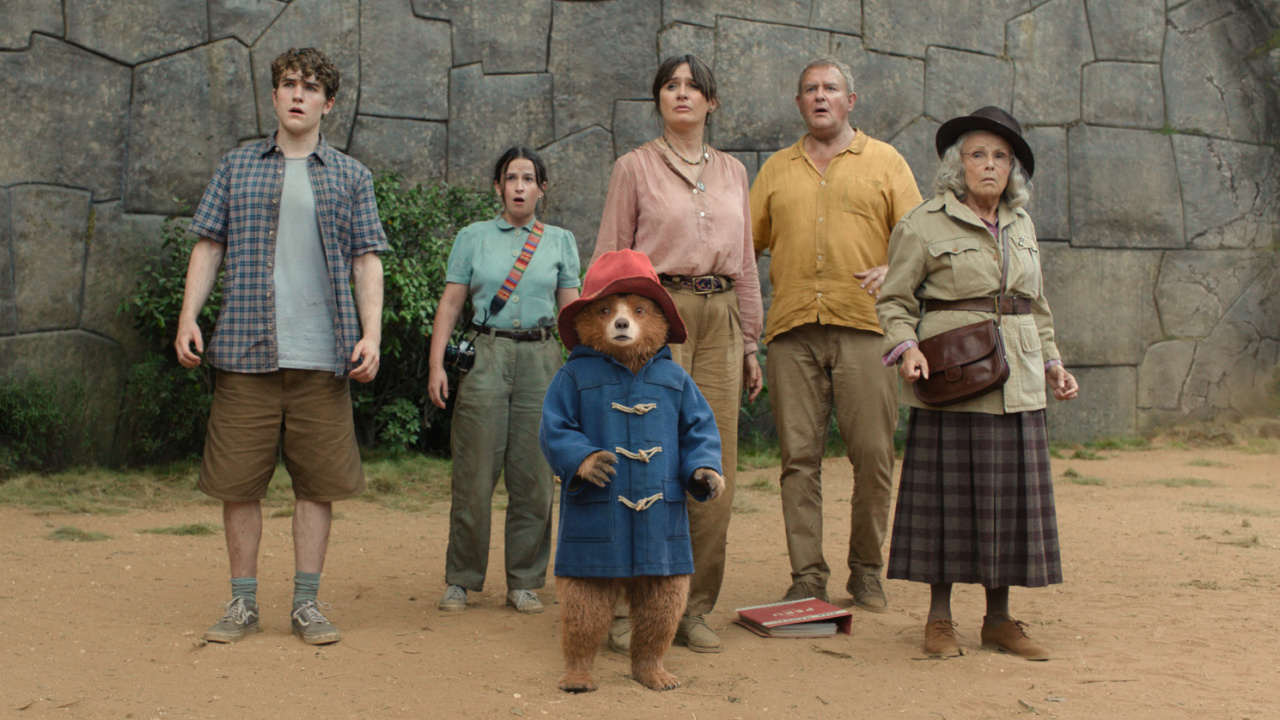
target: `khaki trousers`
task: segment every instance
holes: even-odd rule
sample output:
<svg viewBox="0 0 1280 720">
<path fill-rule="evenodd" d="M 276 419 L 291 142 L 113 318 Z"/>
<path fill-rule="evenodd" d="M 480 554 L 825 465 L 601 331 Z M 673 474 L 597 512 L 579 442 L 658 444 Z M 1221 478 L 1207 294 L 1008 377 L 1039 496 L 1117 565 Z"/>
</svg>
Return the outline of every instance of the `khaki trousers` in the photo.
<svg viewBox="0 0 1280 720">
<path fill-rule="evenodd" d="M 686 614 L 705 615 L 714 609 L 722 585 L 725 569 L 727 536 L 735 488 L 738 424 L 742 391 L 743 339 L 737 297 L 734 291 L 703 295 L 682 289 L 669 290 L 689 334 L 686 343 L 670 345 L 674 360 L 688 372 L 712 409 L 718 427 L 722 448 L 722 467 L 726 485 L 723 494 L 716 499 L 703 503 L 687 498 L 695 572 L 692 576 Z"/>
<path fill-rule="evenodd" d="M 551 513 L 555 490 L 552 472 L 540 449 L 538 436 L 543 402 L 549 384 L 562 363 L 561 346 L 554 337 L 545 341 L 523 342 L 481 334 L 477 337 L 474 369 L 464 376 L 457 391 L 451 431 L 452 471 L 452 497 L 449 540 L 446 559 L 446 582 L 474 592 L 482 591 L 489 560 L 492 498 L 499 475 L 503 476 L 508 495 L 505 529 L 505 565 L 507 590 L 543 588 L 551 549 Z"/>
<path fill-rule="evenodd" d="M 806 324 L 774 337 L 768 348 L 767 375 L 772 410 L 779 435 L 782 459 L 781 498 L 793 581 L 803 580 L 824 589 L 831 572 L 823 556 L 823 529 L 821 468 L 834 401 L 837 426 L 847 446 L 854 473 L 848 563 L 852 576 L 879 573 L 883 565 L 882 546 L 886 535 L 891 497 L 893 454 L 893 434 L 897 417 L 895 370 L 881 365 L 881 334 L 832 325 Z"/>
</svg>

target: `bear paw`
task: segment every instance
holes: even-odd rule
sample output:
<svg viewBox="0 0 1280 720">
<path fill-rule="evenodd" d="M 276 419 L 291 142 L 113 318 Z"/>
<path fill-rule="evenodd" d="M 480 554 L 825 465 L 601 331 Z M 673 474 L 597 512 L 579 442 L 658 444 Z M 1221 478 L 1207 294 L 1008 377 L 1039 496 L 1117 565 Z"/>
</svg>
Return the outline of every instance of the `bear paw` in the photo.
<svg viewBox="0 0 1280 720">
<path fill-rule="evenodd" d="M 654 690 L 662 691 L 675 689 L 680 687 L 680 682 L 676 676 L 663 668 L 659 667 L 657 668 L 635 672 L 635 679 L 648 688 Z"/>
<path fill-rule="evenodd" d="M 583 480 L 590 482 L 598 486 L 602 487 L 616 475 L 617 456 L 608 451 L 602 450 L 590 454 L 581 464 L 571 483 L 570 489 L 574 490 L 581 486 Z"/>
<path fill-rule="evenodd" d="M 723 477 L 712 469 L 703 467 L 695 470 L 690 480 L 690 493 L 695 494 L 708 494 L 708 500 L 714 500 L 724 491 L 725 481 Z"/>
<path fill-rule="evenodd" d="M 580 671 L 567 671 L 563 675 L 558 683 L 557 687 L 565 692 L 576 693 L 590 692 L 596 690 L 597 686 L 590 672 Z"/>
</svg>

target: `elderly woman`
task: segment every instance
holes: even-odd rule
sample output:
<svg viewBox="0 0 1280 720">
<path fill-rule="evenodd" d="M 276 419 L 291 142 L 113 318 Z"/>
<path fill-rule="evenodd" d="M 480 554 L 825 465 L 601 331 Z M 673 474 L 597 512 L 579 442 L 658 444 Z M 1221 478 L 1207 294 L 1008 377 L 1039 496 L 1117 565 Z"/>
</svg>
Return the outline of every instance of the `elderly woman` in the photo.
<svg viewBox="0 0 1280 720">
<path fill-rule="evenodd" d="M 755 355 L 764 317 L 751 233 L 747 175 L 741 162 L 708 146 L 704 138 L 707 123 L 719 104 L 715 81 L 709 68 L 694 54 L 668 57 L 657 70 L 651 92 L 664 126 L 660 137 L 620 157 L 614 165 L 593 259 L 617 249 L 633 249 L 647 254 L 689 330 L 686 343 L 671 346 L 673 358 L 689 372 L 713 410 L 721 438 L 726 489 L 715 502 L 688 504 L 695 568 L 686 610 L 675 640 L 698 652 L 720 652 L 721 642 L 703 619 L 716 603 L 724 575 L 726 539 L 733 497 L 737 447 L 737 424 L 743 386 L 753 400 L 762 388 L 762 374 Z M 609 630 L 610 646 L 623 653 L 629 646 L 630 621 L 620 616 Z"/>
<path fill-rule="evenodd" d="M 1058 401 L 1076 398 L 1079 386 L 1060 361 L 1043 286 L 1034 226 L 1025 209 L 1035 160 L 1016 120 L 1001 108 L 986 107 L 942 124 L 935 138 L 941 163 L 934 184 L 935 196 L 905 215 L 890 237 L 888 273 L 876 309 L 885 334 L 885 364 L 898 363 L 900 376 L 908 385 L 928 378 L 932 369 L 916 343 L 937 334 L 997 316 L 997 296 L 1004 295 L 999 316 L 1009 370 L 1008 381 L 995 390 L 943 408 L 927 405 L 904 388 L 903 401 L 912 407 L 891 544 L 888 577 L 931 583 L 931 604 L 925 631 L 925 651 L 935 656 L 961 655 L 950 607 L 952 583 L 980 583 L 986 591 L 986 611 L 980 635 L 983 645 L 1033 660 L 1048 659 L 1048 649 L 1026 636 L 1026 626 L 1009 615 L 1009 586 L 1041 587 L 1062 581 L 1045 414 L 1047 384 Z"/>
</svg>

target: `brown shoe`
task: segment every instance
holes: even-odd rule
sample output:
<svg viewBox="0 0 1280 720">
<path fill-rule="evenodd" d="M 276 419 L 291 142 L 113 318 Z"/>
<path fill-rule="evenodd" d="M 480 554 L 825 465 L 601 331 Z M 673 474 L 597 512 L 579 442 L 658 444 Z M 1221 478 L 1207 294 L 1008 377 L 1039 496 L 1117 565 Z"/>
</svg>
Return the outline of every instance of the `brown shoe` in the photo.
<svg viewBox="0 0 1280 720">
<path fill-rule="evenodd" d="M 949 619 L 930 619 L 926 626 L 924 648 L 925 652 L 931 656 L 954 657 L 962 655 L 957 638 L 957 633 L 954 622 Z"/>
<path fill-rule="evenodd" d="M 984 647 L 1016 655 L 1028 660 L 1048 660 L 1051 656 L 1050 650 L 1030 639 L 1025 632 L 1026 624 L 1007 616 L 986 616 L 981 631 L 981 637 Z"/>
<path fill-rule="evenodd" d="M 852 576 L 848 583 L 848 588 L 857 607 L 871 612 L 880 613 L 887 612 L 887 598 L 883 590 L 879 575 L 871 573 L 866 573 Z"/>
</svg>

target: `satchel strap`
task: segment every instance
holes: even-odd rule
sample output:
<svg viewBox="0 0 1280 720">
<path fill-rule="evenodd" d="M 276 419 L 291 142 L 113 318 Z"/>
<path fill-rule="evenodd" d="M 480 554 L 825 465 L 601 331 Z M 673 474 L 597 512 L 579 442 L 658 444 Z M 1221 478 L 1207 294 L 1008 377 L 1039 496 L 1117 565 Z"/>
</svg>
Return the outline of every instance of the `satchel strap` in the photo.
<svg viewBox="0 0 1280 720">
<path fill-rule="evenodd" d="M 999 293 L 997 297 L 996 306 L 997 317 L 996 322 L 998 328 L 1002 323 L 1003 307 L 1006 289 L 1008 264 L 1008 244 L 1007 229 L 1001 229 L 1000 235 L 1001 239 L 1002 266 L 1001 273 L 1001 283 Z"/>
</svg>

